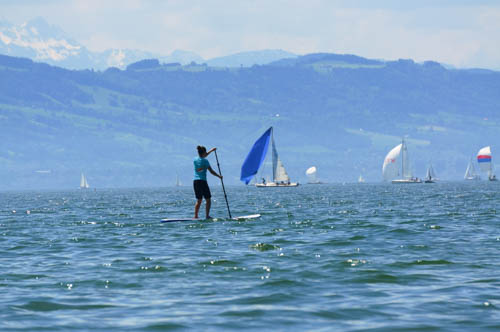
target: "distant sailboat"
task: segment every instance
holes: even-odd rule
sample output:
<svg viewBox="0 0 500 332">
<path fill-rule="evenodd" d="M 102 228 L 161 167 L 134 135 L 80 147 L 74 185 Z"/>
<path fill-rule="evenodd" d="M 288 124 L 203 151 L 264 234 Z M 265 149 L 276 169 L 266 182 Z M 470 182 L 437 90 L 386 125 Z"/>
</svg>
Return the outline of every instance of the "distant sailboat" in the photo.
<svg viewBox="0 0 500 332">
<path fill-rule="evenodd" d="M 438 179 L 437 178 L 433 169 L 432 164 L 428 167 L 424 183 L 436 183 L 434 182 Z"/>
<path fill-rule="evenodd" d="M 89 187 L 88 181 L 87 180 L 84 174 L 82 172 L 81 174 L 80 189 L 88 189 Z"/>
<path fill-rule="evenodd" d="M 176 174 L 176 182 L 175 186 L 178 187 L 182 186 L 182 184 L 179 178 L 178 174 Z"/>
<path fill-rule="evenodd" d="M 314 165 L 306 170 L 306 175 L 308 179 L 308 184 L 319 184 L 322 183 L 318 180 L 317 175 L 317 169 Z"/>
<path fill-rule="evenodd" d="M 489 181 L 497 181 L 497 179 L 495 175 L 494 175 L 492 163 L 492 156 L 490 146 L 488 146 L 479 150 L 478 154 L 477 155 L 477 160 L 479 164 L 481 171 L 486 172 L 487 172 Z"/>
<path fill-rule="evenodd" d="M 421 180 L 412 176 L 412 172 L 411 172 L 408 153 L 405 140 L 403 138 L 402 143 L 393 148 L 385 157 L 382 169 L 384 181 L 392 181 L 392 183 L 396 184 L 417 183 L 421 183 Z"/>
<path fill-rule="evenodd" d="M 361 174 L 358 179 L 358 183 L 365 183 L 365 180 Z"/>
<path fill-rule="evenodd" d="M 298 183 L 292 183 L 287 173 L 281 160 L 278 155 L 273 136 L 273 127 L 270 127 L 254 144 L 246 158 L 242 166 L 240 180 L 248 184 L 257 173 L 264 160 L 268 150 L 270 140 L 271 141 L 272 149 L 273 182 L 267 182 L 264 180 L 260 183 L 255 184 L 256 187 L 295 187 L 299 185 Z"/>
<path fill-rule="evenodd" d="M 480 178 L 479 174 L 477 174 L 473 163 L 472 158 L 471 158 L 467 167 L 464 177 L 465 180 L 476 180 L 474 181 L 480 180 Z"/>
</svg>

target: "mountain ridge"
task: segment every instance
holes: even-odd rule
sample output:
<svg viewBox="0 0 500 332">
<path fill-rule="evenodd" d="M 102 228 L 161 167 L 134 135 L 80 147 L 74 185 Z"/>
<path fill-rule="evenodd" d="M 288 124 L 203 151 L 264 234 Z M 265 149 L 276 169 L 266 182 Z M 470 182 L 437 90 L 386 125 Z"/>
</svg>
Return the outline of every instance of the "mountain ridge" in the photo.
<svg viewBox="0 0 500 332">
<path fill-rule="evenodd" d="M 184 65 L 191 63 L 206 63 L 213 66 L 231 67 L 250 66 L 257 64 L 266 64 L 281 58 L 296 56 L 292 53 L 280 50 L 269 50 L 242 52 L 206 60 L 194 52 L 182 50 L 175 50 L 167 55 L 135 49 L 109 49 L 99 52 L 93 52 L 67 34 L 58 26 L 49 24 L 42 17 L 37 17 L 17 26 L 5 21 L 0 21 L 0 53 L 12 56 L 28 57 L 36 61 L 40 61 L 70 69 L 89 69 L 104 70 L 110 67 L 124 68 L 131 63 L 150 58 L 156 58 L 165 63 L 180 63 Z"/>
<path fill-rule="evenodd" d="M 492 71 L 450 70 L 434 62 L 419 64 L 409 60 L 376 62 L 343 55 L 322 54 L 304 57 L 289 65 L 268 64 L 242 68 L 211 67 L 205 64 L 163 64 L 158 59 L 141 61 L 130 65 L 126 69 L 110 68 L 104 71 L 70 70 L 21 58 L 0 55 L 0 188 L 71 188 L 78 183 L 81 170 L 96 187 L 145 186 L 162 186 L 175 183 L 174 173 L 179 173 L 182 182 L 189 183 L 196 145 L 217 146 L 228 184 L 239 184 L 239 168 L 254 141 L 270 126 L 275 126 L 275 138 L 281 158 L 293 180 L 305 181 L 304 171 L 312 165 L 317 166 L 320 177 L 326 181 L 343 182 L 355 181 L 360 173 L 369 181 L 381 181 L 380 170 L 384 155 L 406 135 L 416 174 L 422 176 L 430 160 L 441 179 L 461 179 L 470 156 L 483 146 L 491 145 L 494 152 L 500 139 L 500 96 L 500 73 Z"/>
</svg>

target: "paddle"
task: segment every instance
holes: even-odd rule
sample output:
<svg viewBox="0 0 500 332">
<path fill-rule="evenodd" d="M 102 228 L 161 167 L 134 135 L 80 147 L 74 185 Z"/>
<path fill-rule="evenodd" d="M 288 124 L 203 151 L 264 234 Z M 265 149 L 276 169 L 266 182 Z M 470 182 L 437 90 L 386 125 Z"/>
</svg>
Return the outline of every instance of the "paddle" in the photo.
<svg viewBox="0 0 500 332">
<path fill-rule="evenodd" d="M 224 185 L 223 179 L 221 179 L 221 182 L 223 190 L 226 203 L 228 211 L 229 217 L 231 220 L 232 218 L 230 210 L 226 193 Z M 222 175 L 218 158 L 216 149 L 215 151 L 215 154 L 218 168 L 220 176 L 221 175 L 222 177 Z"/>
</svg>

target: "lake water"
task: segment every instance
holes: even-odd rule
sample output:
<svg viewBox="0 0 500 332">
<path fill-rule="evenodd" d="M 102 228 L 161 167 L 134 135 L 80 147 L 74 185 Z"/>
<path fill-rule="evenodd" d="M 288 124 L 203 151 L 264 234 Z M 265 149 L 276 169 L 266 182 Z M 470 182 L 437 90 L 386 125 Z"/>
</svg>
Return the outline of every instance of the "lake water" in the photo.
<svg viewBox="0 0 500 332">
<path fill-rule="evenodd" d="M 500 330 L 500 184 L 483 182 L 477 183 L 451 183 L 398 185 L 382 184 L 306 185 L 295 188 L 259 188 L 238 186 L 227 188 L 233 215 L 262 214 L 260 219 L 239 222 L 226 220 L 159 223 L 162 218 L 192 216 L 194 197 L 191 187 L 152 189 L 125 189 L 88 191 L 0 192 L 0 331 L 66 330 L 137 331 L 186 329 L 212 331 L 245 329 L 282 331 L 307 330 L 330 331 L 400 330 L 411 331 L 453 331 Z M 214 200 L 212 216 L 225 219 L 227 212 L 221 189 L 212 180 Z"/>
</svg>

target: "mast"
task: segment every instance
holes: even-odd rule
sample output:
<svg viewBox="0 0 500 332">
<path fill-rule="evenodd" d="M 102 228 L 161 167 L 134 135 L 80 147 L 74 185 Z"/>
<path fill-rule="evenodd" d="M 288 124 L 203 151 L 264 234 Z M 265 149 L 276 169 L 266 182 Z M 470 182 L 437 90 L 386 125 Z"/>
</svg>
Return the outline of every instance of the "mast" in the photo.
<svg viewBox="0 0 500 332">
<path fill-rule="evenodd" d="M 272 148 L 272 152 L 273 178 L 273 182 L 276 182 L 276 176 L 277 168 L 278 156 L 275 144 L 274 137 L 274 131 L 272 128 L 271 135 Z"/>
<path fill-rule="evenodd" d="M 406 176 L 405 168 L 406 150 L 406 145 L 403 137 L 402 142 L 402 159 L 401 157 L 402 172 L 401 177 L 404 179 Z"/>
</svg>

